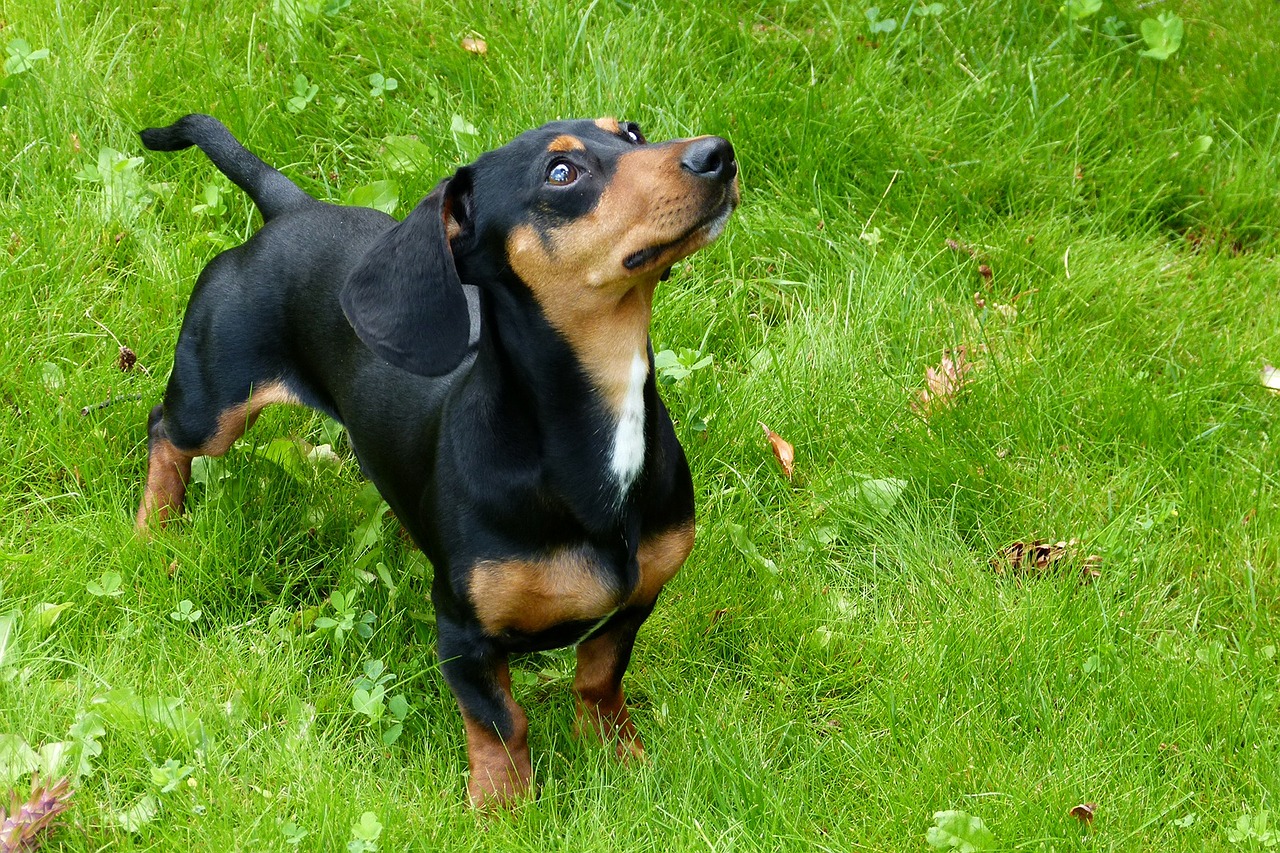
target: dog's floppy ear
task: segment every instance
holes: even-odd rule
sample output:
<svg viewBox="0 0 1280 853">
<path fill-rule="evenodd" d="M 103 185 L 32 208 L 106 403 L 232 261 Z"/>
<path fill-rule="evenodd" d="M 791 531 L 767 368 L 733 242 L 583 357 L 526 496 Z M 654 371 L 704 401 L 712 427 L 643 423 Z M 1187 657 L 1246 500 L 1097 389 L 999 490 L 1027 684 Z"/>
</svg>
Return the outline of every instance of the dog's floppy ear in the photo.
<svg viewBox="0 0 1280 853">
<path fill-rule="evenodd" d="M 467 206 L 467 178 L 461 174 L 441 182 L 404 220 L 388 230 L 375 241 L 341 287 L 340 298 L 342 309 L 360 339 L 376 354 L 393 365 L 419 375 L 438 376 L 452 371 L 467 353 L 470 327 L 469 310 L 449 244 L 449 237 L 462 228 Z"/>
</svg>

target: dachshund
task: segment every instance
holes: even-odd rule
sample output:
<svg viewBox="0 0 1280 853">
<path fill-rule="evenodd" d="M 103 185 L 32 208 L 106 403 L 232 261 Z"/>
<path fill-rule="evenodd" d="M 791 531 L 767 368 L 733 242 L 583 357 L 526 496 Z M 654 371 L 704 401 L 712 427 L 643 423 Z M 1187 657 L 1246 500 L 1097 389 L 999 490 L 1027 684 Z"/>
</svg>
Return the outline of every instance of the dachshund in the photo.
<svg viewBox="0 0 1280 853">
<path fill-rule="evenodd" d="M 714 135 L 649 144 L 636 124 L 608 118 L 551 122 L 481 156 L 439 183 L 401 222 L 377 210 L 320 202 L 245 148 L 217 119 L 190 114 L 170 126 L 141 132 L 146 148 L 171 152 L 195 145 L 256 203 L 265 223 L 247 241 L 212 258 L 195 284 L 176 345 L 174 364 L 162 401 L 149 416 L 147 476 L 136 525 L 144 533 L 181 512 L 194 457 L 223 455 L 269 404 L 301 404 L 325 413 L 344 424 L 356 459 L 434 568 L 432 587 L 442 673 L 459 706 L 466 730 L 470 800 L 476 807 L 514 803 L 530 791 L 532 779 L 527 717 L 512 697 L 508 655 L 576 645 L 577 731 L 598 734 L 623 760 L 644 755 L 621 685 L 639 629 L 694 546 L 694 492 L 688 463 L 657 389 L 649 330 L 655 290 L 674 264 L 718 238 L 739 201 L 738 168 L 731 143 Z"/>
</svg>

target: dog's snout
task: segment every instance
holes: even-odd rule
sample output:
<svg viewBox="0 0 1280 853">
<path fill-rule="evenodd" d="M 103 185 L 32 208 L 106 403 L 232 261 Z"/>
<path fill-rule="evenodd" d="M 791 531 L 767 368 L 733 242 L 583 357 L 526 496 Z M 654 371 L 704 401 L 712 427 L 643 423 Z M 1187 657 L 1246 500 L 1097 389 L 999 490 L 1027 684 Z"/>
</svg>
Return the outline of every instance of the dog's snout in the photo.
<svg viewBox="0 0 1280 853">
<path fill-rule="evenodd" d="M 695 140 L 687 146 L 681 158 L 681 165 L 683 169 L 697 177 L 720 182 L 729 182 L 737 175 L 737 166 L 732 145 L 727 140 L 720 137 L 710 136 Z"/>
</svg>

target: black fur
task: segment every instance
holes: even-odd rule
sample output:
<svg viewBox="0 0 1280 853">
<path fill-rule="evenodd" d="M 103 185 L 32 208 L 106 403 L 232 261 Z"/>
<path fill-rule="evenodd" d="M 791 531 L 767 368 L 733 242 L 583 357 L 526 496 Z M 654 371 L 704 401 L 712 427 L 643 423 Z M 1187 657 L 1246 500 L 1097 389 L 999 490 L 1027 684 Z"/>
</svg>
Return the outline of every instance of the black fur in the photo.
<svg viewBox="0 0 1280 853">
<path fill-rule="evenodd" d="M 465 182 L 463 177 L 440 183 L 402 222 L 380 235 L 347 279 L 339 294 L 341 307 L 361 340 L 388 362 L 407 371 L 424 376 L 440 376 L 454 369 L 466 353 L 470 330 L 467 304 L 445 233 L 443 204 L 447 195 L 458 192 L 453 185 Z"/>
<path fill-rule="evenodd" d="M 476 567 L 488 561 L 537 560 L 569 550 L 581 555 L 592 578 L 624 595 L 640 582 L 639 548 L 653 537 L 693 524 L 694 504 L 689 469 L 650 369 L 643 388 L 645 457 L 634 485 L 623 489 L 609 470 L 615 422 L 570 344 L 550 323 L 532 289 L 511 269 L 504 241 L 517 228 L 571 224 L 595 209 L 621 157 L 645 142 L 634 126 L 582 121 L 551 123 L 483 156 L 440 184 L 401 223 L 375 210 L 320 203 L 248 151 L 214 118 L 192 114 L 169 127 L 141 132 L 148 148 L 169 151 L 196 145 L 259 205 L 265 225 L 245 243 L 213 258 L 197 280 L 184 320 L 164 401 L 150 422 L 152 448 L 166 441 L 187 457 L 201 454 L 257 389 L 274 386 L 342 421 L 361 465 L 435 568 L 433 588 L 443 672 L 466 718 L 506 740 L 522 737 L 500 677 L 508 654 L 572 644 L 588 637 L 609 637 L 606 653 L 618 658 L 617 683 L 653 600 L 627 602 L 601 619 L 569 620 L 532 633 L 486 631 L 470 591 Z M 673 161 L 688 148 L 696 167 L 681 166 L 727 217 L 737 199 L 736 168 L 727 141 L 667 142 Z M 544 183 L 549 142 L 567 133 L 583 141 L 580 183 L 550 191 Z"/>
</svg>

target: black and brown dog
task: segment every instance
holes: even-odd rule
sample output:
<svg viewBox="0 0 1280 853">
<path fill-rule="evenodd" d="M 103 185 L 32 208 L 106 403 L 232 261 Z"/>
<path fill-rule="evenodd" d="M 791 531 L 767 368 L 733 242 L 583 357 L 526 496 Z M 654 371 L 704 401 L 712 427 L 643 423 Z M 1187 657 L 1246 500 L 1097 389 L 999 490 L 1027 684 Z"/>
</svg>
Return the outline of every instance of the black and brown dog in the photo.
<svg viewBox="0 0 1280 853">
<path fill-rule="evenodd" d="M 194 457 L 224 454 L 267 404 L 310 405 L 342 422 L 361 466 L 433 565 L 441 668 L 465 719 L 472 803 L 506 803 L 528 790 L 531 780 L 527 717 L 512 698 L 507 655 L 577 644 L 578 726 L 612 742 L 623 759 L 643 752 L 623 698 L 622 681 L 637 634 L 665 584 L 686 560 L 694 541 L 694 499 L 689 467 L 656 387 L 648 333 L 655 287 L 676 262 L 718 238 L 739 197 L 733 148 L 718 136 L 648 144 L 635 124 L 611 119 L 552 122 L 484 155 L 439 184 L 401 223 L 374 209 L 323 204 L 248 151 L 215 118 L 190 114 L 169 127 L 142 131 L 145 146 L 166 152 L 197 145 L 260 208 L 265 224 L 243 245 L 221 253 L 201 273 L 186 311 L 163 404 L 150 413 L 148 476 L 136 523 L 143 530 L 181 510 Z"/>
</svg>

